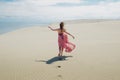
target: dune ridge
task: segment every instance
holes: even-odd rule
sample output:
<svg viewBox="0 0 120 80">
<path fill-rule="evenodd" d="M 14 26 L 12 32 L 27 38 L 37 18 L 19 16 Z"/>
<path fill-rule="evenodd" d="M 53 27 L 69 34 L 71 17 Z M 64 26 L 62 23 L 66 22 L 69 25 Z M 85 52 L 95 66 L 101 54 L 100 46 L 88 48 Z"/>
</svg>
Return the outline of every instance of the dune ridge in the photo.
<svg viewBox="0 0 120 80">
<path fill-rule="evenodd" d="M 47 27 L 39 27 L 39 26 L 21 29 L 1 35 L 0 36 L 0 80 L 120 80 L 120 75 L 119 77 L 120 71 L 120 22 L 119 20 L 111 21 L 113 20 L 109 21 L 102 21 L 100 22 L 96 21 L 91 23 L 87 22 L 82 23 L 82 22 L 77 21 L 77 22 L 72 21 L 70 22 L 66 22 L 65 26 L 66 30 L 75 36 L 75 37 L 74 41 L 70 36 L 69 39 L 70 41 L 76 44 L 76 48 L 73 52 L 69 53 L 64 53 L 63 60 L 58 60 L 57 54 L 58 54 L 57 33 L 55 32 L 50 31 Z M 58 28 L 59 24 L 58 23 L 54 24 L 48 25 L 53 27 L 54 28 Z"/>
</svg>

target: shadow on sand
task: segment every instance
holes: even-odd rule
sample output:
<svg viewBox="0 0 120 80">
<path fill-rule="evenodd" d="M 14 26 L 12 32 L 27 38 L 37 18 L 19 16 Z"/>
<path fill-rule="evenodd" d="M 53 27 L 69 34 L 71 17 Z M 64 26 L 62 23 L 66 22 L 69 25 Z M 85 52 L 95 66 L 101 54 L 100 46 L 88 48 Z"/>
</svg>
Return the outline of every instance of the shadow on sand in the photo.
<svg viewBox="0 0 120 80">
<path fill-rule="evenodd" d="M 51 64 L 57 61 L 64 61 L 69 60 L 66 58 L 70 57 L 74 57 L 72 56 L 63 56 L 59 57 L 58 56 L 54 57 L 46 61 L 44 60 L 35 60 L 35 62 L 45 62 L 47 64 Z"/>
</svg>

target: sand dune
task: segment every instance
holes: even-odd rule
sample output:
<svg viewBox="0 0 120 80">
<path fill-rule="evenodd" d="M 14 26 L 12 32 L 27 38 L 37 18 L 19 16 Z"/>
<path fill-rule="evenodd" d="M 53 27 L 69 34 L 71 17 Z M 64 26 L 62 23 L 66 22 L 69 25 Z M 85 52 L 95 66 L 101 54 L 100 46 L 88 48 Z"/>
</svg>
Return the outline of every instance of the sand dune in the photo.
<svg viewBox="0 0 120 80">
<path fill-rule="evenodd" d="M 75 37 L 74 41 L 70 36 L 69 39 L 70 41 L 76 44 L 76 49 L 71 53 L 64 53 L 64 57 L 63 55 L 64 60 L 59 61 L 57 55 L 58 51 L 57 38 L 57 33 L 55 32 L 50 31 L 47 27 L 33 27 L 20 29 L 15 31 L 0 35 L 0 80 L 120 80 L 120 28 L 120 21 L 108 21 L 90 22 L 85 22 L 83 23 L 78 21 L 76 22 L 66 22 L 65 28 L 66 28 L 68 32 L 69 32 L 75 36 Z M 59 24 L 52 24 L 49 26 L 53 26 L 53 28 L 57 28 Z"/>
</svg>

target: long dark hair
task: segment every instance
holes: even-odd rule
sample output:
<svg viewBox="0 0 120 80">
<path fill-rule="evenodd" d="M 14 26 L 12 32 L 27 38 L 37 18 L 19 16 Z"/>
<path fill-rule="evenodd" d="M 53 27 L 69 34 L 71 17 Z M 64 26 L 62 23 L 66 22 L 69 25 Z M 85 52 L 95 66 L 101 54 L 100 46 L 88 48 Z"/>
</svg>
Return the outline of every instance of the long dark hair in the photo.
<svg viewBox="0 0 120 80">
<path fill-rule="evenodd" d="M 61 31 L 63 31 L 64 27 L 64 22 L 62 22 L 61 21 L 60 26 Z"/>
</svg>

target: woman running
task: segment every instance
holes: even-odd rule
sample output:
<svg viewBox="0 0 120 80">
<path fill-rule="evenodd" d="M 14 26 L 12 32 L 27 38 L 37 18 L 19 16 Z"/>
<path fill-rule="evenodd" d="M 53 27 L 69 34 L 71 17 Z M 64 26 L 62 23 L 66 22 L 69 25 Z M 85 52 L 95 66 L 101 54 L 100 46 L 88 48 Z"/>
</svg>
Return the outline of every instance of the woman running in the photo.
<svg viewBox="0 0 120 80">
<path fill-rule="evenodd" d="M 58 39 L 59 51 L 58 56 L 62 56 L 63 54 L 64 49 L 66 51 L 64 52 L 69 52 L 73 51 L 73 50 L 75 47 L 76 46 L 72 43 L 68 41 L 68 39 L 67 35 L 70 35 L 74 40 L 75 37 L 69 33 L 64 29 L 64 23 L 62 21 L 60 24 L 60 28 L 56 29 L 54 29 L 50 27 L 49 28 L 53 31 L 57 31 L 58 33 Z"/>
</svg>

